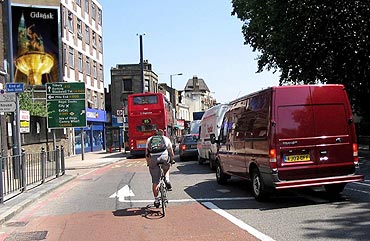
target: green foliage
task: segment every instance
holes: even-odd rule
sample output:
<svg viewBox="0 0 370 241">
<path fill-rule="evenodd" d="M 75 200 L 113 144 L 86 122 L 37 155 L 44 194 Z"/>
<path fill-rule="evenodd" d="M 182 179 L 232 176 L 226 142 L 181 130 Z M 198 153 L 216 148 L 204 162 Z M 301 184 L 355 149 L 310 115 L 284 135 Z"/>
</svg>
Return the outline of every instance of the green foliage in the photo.
<svg viewBox="0 0 370 241">
<path fill-rule="evenodd" d="M 232 0 L 233 8 L 232 14 L 236 16 L 244 22 L 242 29 L 246 44 L 251 45 L 254 50 L 259 52 L 258 61 L 258 72 L 262 72 L 265 68 L 269 70 L 280 71 L 280 84 L 336 83 L 345 85 L 356 111 L 370 119 L 370 111 L 366 105 L 370 91 L 370 1 L 291 0 Z"/>
<path fill-rule="evenodd" d="M 20 94 L 19 95 L 19 101 L 20 109 L 23 110 L 27 110 L 31 113 L 29 114 L 33 116 L 47 117 L 47 112 L 46 105 L 43 103 L 38 101 L 34 101 L 32 97 L 33 95 L 33 90 L 30 92 L 24 92 Z"/>
</svg>

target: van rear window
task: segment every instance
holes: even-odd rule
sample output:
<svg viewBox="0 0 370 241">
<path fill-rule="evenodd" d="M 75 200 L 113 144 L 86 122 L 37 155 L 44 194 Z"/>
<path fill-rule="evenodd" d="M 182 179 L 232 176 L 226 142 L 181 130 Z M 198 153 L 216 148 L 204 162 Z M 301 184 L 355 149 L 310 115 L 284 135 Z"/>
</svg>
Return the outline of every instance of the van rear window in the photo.
<svg viewBox="0 0 370 241">
<path fill-rule="evenodd" d="M 312 106 L 286 106 L 278 108 L 277 125 L 278 134 L 279 138 L 284 139 L 288 138 L 309 137 L 314 136 L 313 115 Z"/>
<path fill-rule="evenodd" d="M 317 136 L 325 136 L 344 135 L 348 135 L 348 127 L 345 109 L 343 104 L 337 104 L 335 105 L 321 105 L 313 107 L 316 127 Z"/>
<path fill-rule="evenodd" d="M 346 121 L 345 107 L 341 104 L 332 104 L 328 105 L 317 105 L 313 106 L 309 105 L 301 106 L 286 106 L 278 108 L 278 112 L 277 129 L 279 134 L 279 138 L 285 139 L 290 138 L 310 137 L 317 136 L 326 136 L 343 135 L 348 134 L 348 129 Z"/>
</svg>

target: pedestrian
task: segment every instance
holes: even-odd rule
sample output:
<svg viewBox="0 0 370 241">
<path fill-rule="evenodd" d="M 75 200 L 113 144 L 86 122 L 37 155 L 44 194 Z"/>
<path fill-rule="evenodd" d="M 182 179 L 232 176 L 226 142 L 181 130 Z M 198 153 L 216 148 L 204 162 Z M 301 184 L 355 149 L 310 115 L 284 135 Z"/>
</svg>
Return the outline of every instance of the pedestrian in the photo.
<svg viewBox="0 0 370 241">
<path fill-rule="evenodd" d="M 174 153 L 170 139 L 164 135 L 164 130 L 158 129 L 155 134 L 147 139 L 146 146 L 146 157 L 147 165 L 149 169 L 152 180 L 152 191 L 154 198 L 154 206 L 158 208 L 160 203 L 158 197 L 159 189 L 160 173 L 160 169 L 157 163 L 163 161 L 163 169 L 165 173 L 165 181 L 167 189 L 170 191 L 172 190 L 172 186 L 169 179 L 169 170 L 171 165 L 174 161 Z"/>
</svg>

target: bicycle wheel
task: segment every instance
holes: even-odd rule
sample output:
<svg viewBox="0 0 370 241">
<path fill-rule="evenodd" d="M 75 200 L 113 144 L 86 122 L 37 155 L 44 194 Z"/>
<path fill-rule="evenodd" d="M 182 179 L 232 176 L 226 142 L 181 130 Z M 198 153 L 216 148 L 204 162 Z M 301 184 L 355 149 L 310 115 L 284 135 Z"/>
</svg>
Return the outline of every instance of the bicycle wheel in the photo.
<svg viewBox="0 0 370 241">
<path fill-rule="evenodd" d="M 165 183 L 162 181 L 161 180 L 160 186 L 161 200 L 161 204 L 163 215 L 164 217 L 165 215 L 165 210 L 167 203 L 166 190 Z"/>
</svg>

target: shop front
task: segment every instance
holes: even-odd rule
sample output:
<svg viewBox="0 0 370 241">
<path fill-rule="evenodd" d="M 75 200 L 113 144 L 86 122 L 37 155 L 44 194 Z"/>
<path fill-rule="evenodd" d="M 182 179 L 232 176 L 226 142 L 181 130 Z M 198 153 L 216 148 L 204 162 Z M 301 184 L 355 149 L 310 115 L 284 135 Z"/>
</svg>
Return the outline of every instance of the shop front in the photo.
<svg viewBox="0 0 370 241">
<path fill-rule="evenodd" d="M 75 153 L 80 155 L 83 145 L 84 149 L 84 152 L 91 152 L 100 151 L 105 149 L 105 134 L 106 112 L 101 110 L 86 108 L 86 114 L 87 126 L 84 128 L 75 128 Z M 82 141 L 83 138 L 83 143 Z"/>
</svg>

